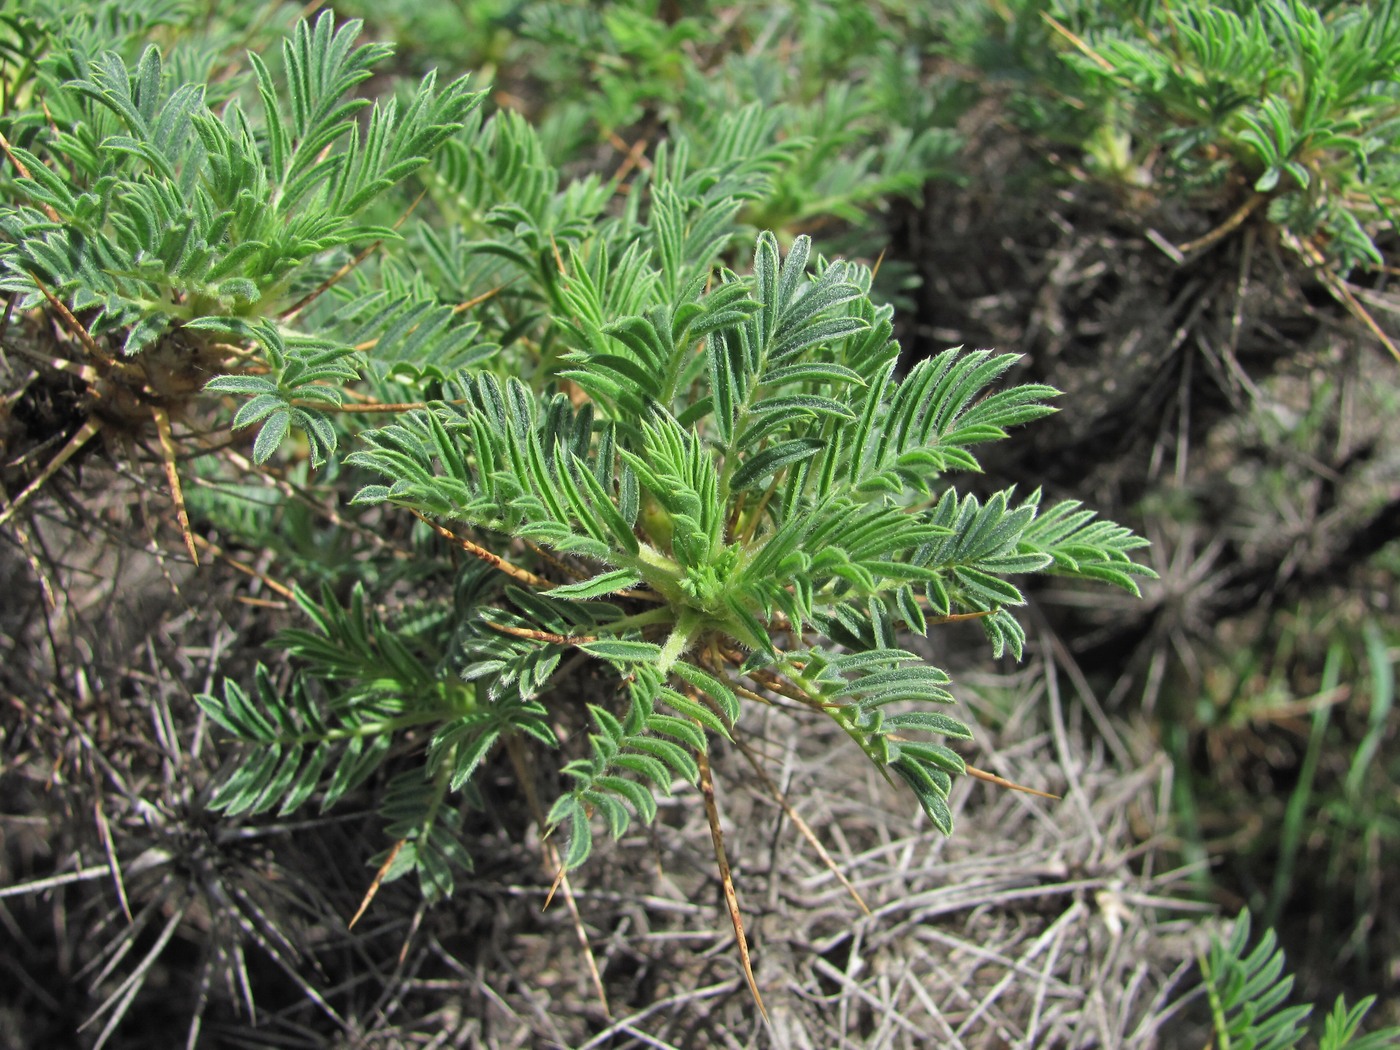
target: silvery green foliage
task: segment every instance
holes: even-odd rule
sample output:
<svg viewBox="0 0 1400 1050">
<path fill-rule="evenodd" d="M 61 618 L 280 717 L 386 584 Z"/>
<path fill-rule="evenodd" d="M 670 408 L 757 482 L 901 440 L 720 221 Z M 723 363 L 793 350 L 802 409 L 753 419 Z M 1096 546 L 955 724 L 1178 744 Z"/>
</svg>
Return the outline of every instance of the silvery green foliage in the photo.
<svg viewBox="0 0 1400 1050">
<path fill-rule="evenodd" d="M 71 34 L 61 22 L 32 29 L 36 43 L 49 48 L 35 63 L 32 89 L 43 99 L 43 120 L 22 113 L 9 122 L 10 158 L 20 177 L 8 179 L 1 215 L 0 288 L 18 296 L 18 309 L 40 306 L 53 296 L 82 318 L 89 333 L 131 359 L 163 342 L 207 370 L 210 356 L 198 350 L 220 340 L 254 348 L 253 367 L 214 378 L 207 390 L 249 397 L 234 426 L 262 423 L 254 458 L 265 462 L 293 424 L 305 431 L 317 463 L 336 448 L 337 434 L 318 408 L 343 403 L 343 389 L 369 362 L 353 348 L 372 341 L 381 370 L 399 361 L 451 359 L 476 326 L 452 323 L 426 296 L 410 304 L 411 323 L 400 309 L 372 311 L 364 301 L 342 315 L 354 321 L 307 336 L 288 323 L 326 275 L 318 270 L 352 246 L 398 237 L 376 214 L 376 206 L 462 128 L 482 99 L 462 78 L 442 87 L 430 73 L 405 98 L 373 103 L 356 92 L 393 49 L 383 44 L 356 44 L 360 23 L 337 26 L 329 11 L 283 40 L 277 72 L 254 51 L 246 55 L 253 72 L 250 90 L 239 92 L 188 79 L 152 45 L 131 63 L 115 50 L 98 50 L 78 19 Z"/>
<path fill-rule="evenodd" d="M 594 815 L 616 836 L 678 782 L 696 782 L 710 740 L 740 734 L 743 704 L 779 696 L 797 718 L 833 720 L 886 776 L 901 778 L 934 825 L 952 831 L 948 795 L 964 761 L 946 742 L 971 735 L 951 714 L 950 676 L 899 647 L 898 637 L 955 616 L 979 621 L 995 654 L 1022 655 L 1019 576 L 1050 571 L 1136 590 L 1138 537 L 1072 502 L 1043 506 L 1039 492 L 973 497 L 954 488 L 956 474 L 977 471 L 976 448 L 1050 412 L 1048 386 L 999 386 L 1015 355 L 948 350 L 899 374 L 891 308 L 872 299 L 868 267 L 814 256 L 810 240 L 752 231 L 744 218 L 812 163 L 762 105 L 735 106 L 708 123 L 699 144 L 682 134 L 664 143 L 628 183 L 563 178 L 527 120 L 509 112 L 486 117 L 463 79 L 441 87 L 431 73 L 398 99 L 374 104 L 356 92 L 390 51 L 325 15 L 297 25 L 276 53 L 248 54 L 249 76 L 219 85 L 149 47 L 126 57 L 53 29 L 33 77 L 51 117 L 16 116 L 5 127 L 15 161 L 1 213 L 0 283 L 25 311 L 59 301 L 122 361 L 161 352 L 223 363 L 205 391 L 243 398 L 233 426 L 260 426 L 253 459 L 266 463 L 294 427 L 305 432 L 318 465 L 353 437 L 355 449 L 334 467 L 375 477 L 353 500 L 383 516 L 408 511 L 468 541 L 472 567 L 451 571 L 420 547 L 415 579 L 433 594 L 412 616 L 385 613 L 367 588 L 294 594 L 308 627 L 282 635 L 299 673 L 257 672 L 250 688 L 231 681 L 198 702 L 220 730 L 247 745 L 212 799 L 229 814 L 287 813 L 316 799 L 326 807 L 373 778 L 392 754 L 416 750 L 422 763 L 393 771 L 380 808 L 397 846 L 382 857 L 386 879 L 415 871 L 428 897 L 445 896 L 470 858 L 461 833 L 475 778 L 494 750 L 512 740 L 554 748 L 565 657 L 583 654 L 615 675 L 615 688 L 588 707 L 588 753 L 572 757 L 546 819 L 566 832 L 565 865 L 581 865 L 592 848 Z M 364 392 L 394 408 L 354 435 L 348 410 Z M 420 213 L 395 231 L 412 200 L 390 192 L 411 176 L 425 191 Z M 393 575 L 367 563 L 366 581 Z"/>
<path fill-rule="evenodd" d="M 1391 209 L 1400 175 L 1395 163 L 1394 124 L 1400 113 L 1394 74 L 1400 59 L 1400 15 L 1394 2 L 1313 4 L 1300 0 L 1269 0 L 1245 4 L 1200 0 L 1168 4 L 1150 0 L 1033 0 L 1019 6 L 1024 32 L 1033 21 L 1071 73 L 1055 86 L 1066 96 L 1080 98 L 1080 119 L 1098 123 L 1084 144 L 1091 164 L 1101 172 L 1135 181 L 1162 179 L 1158 192 L 1184 194 L 1199 202 L 1209 194 L 1233 195 L 1241 187 L 1258 195 L 1252 204 L 1241 194 L 1234 204 L 1251 208 L 1264 203 L 1268 222 L 1308 242 L 1337 269 L 1383 264 L 1374 236 L 1393 223 Z M 1039 24 L 1047 14 L 1059 28 L 1054 33 Z"/>
<path fill-rule="evenodd" d="M 566 766 L 575 786 L 555 802 L 549 820 L 569 826 L 568 866 L 588 856 L 593 811 L 620 835 L 634 813 L 651 819 L 655 792 L 698 775 L 693 755 L 712 734 L 733 734 L 744 693 L 775 682 L 813 717 L 832 718 L 878 766 L 904 779 L 937 827 L 952 830 L 946 798 L 963 760 L 939 739 L 969 737 L 966 726 L 938 709 L 952 700 L 948 676 L 897 647 L 900 630 L 925 631 L 931 619 L 969 613 L 979 616 L 995 651 L 1020 655 L 1023 634 L 1011 610 L 1025 602 L 1011 577 L 1043 570 L 1100 579 L 1135 591 L 1133 577 L 1150 574 L 1129 557 L 1144 541 L 1072 503 L 1043 508 L 1038 495 L 962 496 L 947 483 L 948 474 L 977 469 L 973 448 L 1048 412 L 1046 386 L 990 389 L 1015 356 L 948 350 L 898 378 L 889 311 L 870 302 L 868 270 L 851 263 L 812 260 L 807 238 L 797 238 L 784 260 L 772 234 L 758 236 L 751 273 L 686 271 L 680 226 L 654 231 L 654 249 L 615 268 L 579 252 L 558 280 L 573 308 L 557 375 L 587 396 L 572 398 L 485 372 L 448 386 L 444 400 L 367 434 L 347 462 L 382 475 L 355 502 L 406 507 L 435 520 L 553 550 L 573 574 L 532 589 L 507 588 L 487 620 L 510 625 L 517 657 L 582 651 L 614 667 L 626 690 L 621 715 L 594 706 L 591 756 Z M 492 654 L 465 665 L 473 680 L 484 683 L 510 665 Z M 546 698 L 537 682 L 512 671 L 505 695 Z M 602 288 L 636 311 L 617 316 L 601 300 Z"/>
</svg>

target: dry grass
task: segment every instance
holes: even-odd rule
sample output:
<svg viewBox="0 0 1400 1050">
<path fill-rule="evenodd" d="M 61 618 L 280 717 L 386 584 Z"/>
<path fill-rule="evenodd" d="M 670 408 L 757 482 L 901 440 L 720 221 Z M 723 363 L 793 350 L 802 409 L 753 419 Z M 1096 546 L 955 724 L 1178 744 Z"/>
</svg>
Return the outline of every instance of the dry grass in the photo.
<svg viewBox="0 0 1400 1050">
<path fill-rule="evenodd" d="M 206 790 L 221 758 L 190 697 L 223 673 L 242 673 L 267 634 L 266 592 L 256 580 L 214 565 L 195 573 L 177 557 L 79 535 L 57 520 L 30 519 L 34 546 L 61 606 L 49 609 L 25 553 L 9 546 L 0 557 L 7 585 L 3 776 L 0 780 L 0 968 L 0 1043 L 13 1047 L 233 1046 L 682 1048 L 1173 1047 L 1199 927 L 1192 909 L 1175 901 L 1183 878 L 1159 866 L 1169 767 L 1150 747 L 1088 722 L 1093 697 L 1062 695 L 1050 640 L 1018 675 L 964 675 L 981 727 L 974 763 L 1020 783 L 1065 795 L 1058 803 L 965 781 L 953 797 L 960 826 L 950 840 L 930 829 L 908 795 L 885 784 L 845 738 L 768 708 L 751 711 L 742 728 L 791 806 L 814 830 L 872 910 L 866 916 L 735 748 L 717 749 L 714 764 L 728 847 L 771 1025 L 759 1019 L 742 977 L 697 792 L 681 785 L 654 827 L 601 850 L 575 880 L 581 916 L 612 1008 L 603 1014 L 565 908 L 542 909 L 551 880 L 506 762 L 498 763 L 482 784 L 487 811 L 472 819 L 477 870 L 449 903 L 425 912 L 410 886 L 387 885 L 353 934 L 345 929 L 373 873 L 364 863 L 383 844 L 370 791 L 328 816 L 239 824 L 205 812 Z M 140 522 L 112 517 L 139 507 L 138 490 L 109 482 L 100 500 L 117 532 L 141 535 Z"/>
<path fill-rule="evenodd" d="M 1067 793 L 1056 803 L 966 782 L 956 795 L 959 832 L 951 840 L 908 820 L 909 800 L 880 782 L 851 749 L 824 733 L 792 734 L 783 717 L 755 726 L 799 813 L 819 832 L 873 912 L 865 917 L 840 884 L 732 754 L 717 764 L 730 775 L 726 797 L 733 854 L 741 857 L 738 877 L 772 1027 L 758 1023 L 740 978 L 694 810 L 652 850 L 626 843 L 589 873 L 593 891 L 581 894 L 598 939 L 648 974 L 648 996 L 629 1012 L 613 986 L 614 1022 L 584 1041 L 562 1024 L 566 1001 L 587 991 L 564 971 L 552 987 L 547 969 L 530 981 L 560 1028 L 547 1036 L 563 1046 L 904 1047 L 1146 1047 L 1160 1045 L 1193 957 L 1189 909 L 1170 900 L 1179 875 L 1155 871 L 1151 848 L 1138 845 L 1158 824 L 1167 785 L 1164 764 L 1151 760 L 1128 775 L 1116 768 L 1105 748 L 1084 747 L 1077 726 L 1029 732 L 1037 706 L 1061 704 L 1041 687 L 1026 692 L 1003 736 L 1019 742 L 981 762 L 1024 784 Z M 513 1021 L 530 1038 L 498 1045 L 540 1045 L 528 1011 L 516 1006 Z"/>
</svg>

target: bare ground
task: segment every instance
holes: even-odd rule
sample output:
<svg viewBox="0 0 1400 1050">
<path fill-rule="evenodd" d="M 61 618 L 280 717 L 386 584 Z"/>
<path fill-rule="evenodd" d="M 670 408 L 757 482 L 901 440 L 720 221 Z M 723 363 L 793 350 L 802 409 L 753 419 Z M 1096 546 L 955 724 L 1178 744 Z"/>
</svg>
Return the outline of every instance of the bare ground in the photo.
<svg viewBox="0 0 1400 1050">
<path fill-rule="evenodd" d="M 1144 735 L 1108 718 L 1047 628 L 1022 669 L 962 675 L 963 692 L 980 726 L 968 761 L 1023 785 L 1064 795 L 1058 802 L 965 780 L 954 795 L 958 832 L 946 839 L 929 827 L 908 795 L 885 784 L 849 743 L 773 708 L 749 712 L 741 736 L 768 774 L 761 780 L 737 747 L 716 750 L 714 762 L 731 861 L 769 1021 L 763 1022 L 743 980 L 698 793 L 681 784 L 654 827 L 604 847 L 573 880 L 578 920 L 559 898 L 543 910 L 551 879 L 508 765 L 499 762 L 484 781 L 484 811 L 470 817 L 477 868 L 449 902 L 425 911 L 412 886 L 386 885 L 353 933 L 346 929 L 374 873 L 366 860 L 385 844 L 367 791 L 332 813 L 246 823 L 221 819 L 203 807 L 223 755 L 190 697 L 225 673 L 243 674 L 267 632 L 269 593 L 260 581 L 217 564 L 195 571 L 165 547 L 84 542 L 49 505 L 31 524 L 30 553 L 5 547 L 5 691 L 0 788 L 0 969 L 0 1044 L 17 1047 L 182 1045 L 400 1047 L 1163 1047 L 1191 1045 L 1190 972 L 1203 936 L 1183 873 L 1162 867 L 1170 767 Z M 141 534 L 139 488 L 90 472 L 113 527 Z M 584 932 L 609 1003 L 605 1013 L 580 944 Z M 830 867 L 793 823 L 795 813 L 832 855 Z M 41 568 L 61 606 L 49 610 L 35 576 Z M 867 902 L 865 915 L 837 873 Z"/>
</svg>

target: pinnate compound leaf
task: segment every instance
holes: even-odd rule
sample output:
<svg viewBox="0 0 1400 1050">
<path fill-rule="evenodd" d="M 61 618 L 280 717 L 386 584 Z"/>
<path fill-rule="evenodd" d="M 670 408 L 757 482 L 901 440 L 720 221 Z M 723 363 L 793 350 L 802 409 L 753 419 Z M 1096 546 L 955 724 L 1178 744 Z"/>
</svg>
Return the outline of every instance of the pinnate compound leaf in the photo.
<svg viewBox="0 0 1400 1050">
<path fill-rule="evenodd" d="M 603 639 L 595 641 L 580 643 L 578 647 L 588 653 L 603 659 L 623 663 L 653 663 L 659 659 L 661 652 L 660 646 L 651 643 L 611 639 Z"/>
<path fill-rule="evenodd" d="M 624 569 L 601 574 L 593 578 L 552 588 L 548 592 L 551 597 L 574 600 L 601 597 L 630 589 L 640 582 L 640 576 L 633 571 Z M 602 655 L 596 651 L 590 649 L 596 655 Z"/>
<path fill-rule="evenodd" d="M 764 450 L 746 459 L 742 466 L 733 475 L 731 486 L 734 491 L 740 491 L 753 486 L 780 470 L 810 458 L 823 448 L 824 442 L 818 439 L 805 438 L 791 440 Z"/>
<path fill-rule="evenodd" d="M 673 673 L 707 696 L 718 705 L 727 722 L 732 725 L 738 720 L 740 709 L 738 697 L 731 688 L 709 673 L 686 661 L 679 661 L 672 669 Z"/>
</svg>

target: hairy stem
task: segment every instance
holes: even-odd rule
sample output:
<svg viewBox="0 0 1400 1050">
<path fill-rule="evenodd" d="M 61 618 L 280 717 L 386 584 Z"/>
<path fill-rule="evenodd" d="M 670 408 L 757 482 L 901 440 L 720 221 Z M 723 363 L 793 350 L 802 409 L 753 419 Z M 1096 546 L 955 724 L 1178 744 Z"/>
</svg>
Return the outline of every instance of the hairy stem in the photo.
<svg viewBox="0 0 1400 1050">
<path fill-rule="evenodd" d="M 657 665 L 659 671 L 666 675 L 688 648 L 702 622 L 701 616 L 689 609 L 683 611 L 663 646 Z"/>
</svg>

